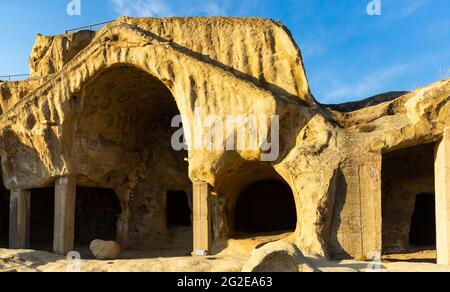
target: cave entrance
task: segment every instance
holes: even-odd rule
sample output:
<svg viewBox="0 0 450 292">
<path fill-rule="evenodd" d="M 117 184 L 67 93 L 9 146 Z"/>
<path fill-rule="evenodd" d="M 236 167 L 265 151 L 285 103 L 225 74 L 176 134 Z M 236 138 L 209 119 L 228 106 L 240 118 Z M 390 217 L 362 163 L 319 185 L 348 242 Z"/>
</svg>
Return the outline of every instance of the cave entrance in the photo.
<svg viewBox="0 0 450 292">
<path fill-rule="evenodd" d="M 10 191 L 5 188 L 2 181 L 0 181 L 0 248 L 7 248 L 9 244 L 9 215 L 10 195 Z M 1 177 L 1 172 L 0 175 Z"/>
<path fill-rule="evenodd" d="M 37 188 L 31 190 L 30 216 L 30 248 L 34 250 L 43 250 L 53 252 L 53 241 L 54 219 L 54 194 L 55 190 L 53 186 L 48 188 Z"/>
<path fill-rule="evenodd" d="M 295 230 L 297 220 L 294 196 L 290 187 L 285 183 L 278 180 L 264 180 L 252 184 L 243 190 L 237 200 L 235 208 L 234 223 L 234 229 L 237 234 L 267 234 L 287 232 Z"/>
<path fill-rule="evenodd" d="M 76 193 L 75 228 L 75 246 L 80 247 L 85 247 L 89 246 L 90 242 L 95 239 L 110 240 L 116 240 L 116 236 L 117 220 L 121 213 L 121 208 L 120 203 L 114 191 L 109 189 L 93 188 L 77 187 Z M 30 210 L 31 214 L 30 225 L 30 245 L 31 249 L 38 250 L 53 251 L 53 245 L 54 226 L 55 190 L 53 186 L 48 188 L 39 188 L 31 190 L 31 206 Z"/>
<path fill-rule="evenodd" d="M 416 198 L 415 208 L 412 219 L 409 237 L 411 245 L 417 247 L 436 247 L 436 215 L 435 194 L 419 194 Z"/>
<path fill-rule="evenodd" d="M 122 208 L 115 192 L 111 189 L 81 187 L 77 187 L 75 219 L 75 246 L 80 247 L 88 247 L 93 240 L 98 239 L 108 241 L 115 241 L 117 234 L 117 221 L 122 212 Z"/>
<path fill-rule="evenodd" d="M 84 86 L 80 95 L 85 102 L 77 130 L 82 148 L 79 154 L 83 161 L 96 162 L 96 173 L 102 173 L 111 180 L 102 184 L 114 184 L 119 189 L 129 189 L 132 184 L 133 192 L 124 208 L 124 220 L 119 222 L 123 231 L 119 238 L 126 244 L 128 250 L 139 252 L 143 250 L 148 251 L 157 256 L 161 256 L 163 250 L 168 254 L 175 250 L 181 250 L 180 256 L 192 251 L 192 228 L 167 228 L 187 224 L 187 207 L 186 199 L 176 195 L 167 198 L 168 190 L 192 190 L 192 184 L 188 175 L 188 164 L 185 159 L 189 156 L 182 142 L 172 144 L 173 134 L 180 129 L 181 123 L 172 127 L 174 118 L 181 116 L 176 100 L 171 91 L 163 81 L 143 70 L 132 65 L 118 64 L 105 69 Z M 78 235 L 85 244 L 94 236 Z M 89 178 L 80 184 L 88 185 L 92 184 Z M 181 207 L 181 213 L 171 213 Z M 167 215 L 166 204 L 170 205 Z M 106 237 L 114 237 L 110 232 Z"/>
<path fill-rule="evenodd" d="M 382 240 L 383 253 L 388 259 L 394 259 L 398 256 L 405 261 L 423 261 L 436 262 L 436 243 L 435 188 L 434 162 L 435 144 L 425 144 L 418 146 L 404 149 L 388 153 L 383 155 L 382 172 Z"/>
<path fill-rule="evenodd" d="M 167 224 L 168 228 L 187 227 L 192 226 L 192 222 L 191 217 L 192 213 L 191 209 L 189 205 L 189 199 L 187 193 L 184 191 L 168 191 L 167 194 L 167 202 L 166 206 Z"/>
</svg>

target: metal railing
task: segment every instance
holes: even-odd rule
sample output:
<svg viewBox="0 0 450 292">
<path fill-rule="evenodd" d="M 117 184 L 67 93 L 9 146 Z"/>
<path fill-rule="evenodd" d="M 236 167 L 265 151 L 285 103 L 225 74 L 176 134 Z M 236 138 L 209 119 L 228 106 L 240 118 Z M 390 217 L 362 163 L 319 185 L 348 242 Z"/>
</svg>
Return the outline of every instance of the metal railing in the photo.
<svg viewBox="0 0 450 292">
<path fill-rule="evenodd" d="M 65 34 L 69 33 L 70 32 L 74 32 L 86 29 L 93 30 L 93 28 L 103 25 L 105 25 L 113 22 L 116 20 L 109 20 L 111 21 L 106 21 L 75 28 L 65 30 Z M 29 74 L 16 74 L 14 75 L 8 75 L 0 76 L 0 82 L 3 81 L 8 81 L 8 82 L 21 80 L 26 78 L 23 77 L 28 77 L 31 75 Z"/>
<path fill-rule="evenodd" d="M 91 30 L 95 27 L 107 24 L 114 22 L 116 20 L 112 20 L 108 21 L 92 24 L 84 26 L 71 29 L 66 30 L 65 33 L 66 34 L 70 32 L 74 32 L 86 29 Z"/>
<path fill-rule="evenodd" d="M 75 28 L 65 30 L 65 34 L 69 33 L 70 32 L 74 32 L 86 29 L 93 30 L 93 28 L 103 25 L 105 25 L 113 22 L 116 20 L 109 20 L 111 21 L 106 21 Z M 14 75 L 8 75 L 0 76 L 0 82 L 7 82 L 16 81 L 26 79 L 25 77 L 29 77 L 31 75 L 29 74 L 16 74 Z"/>
<path fill-rule="evenodd" d="M 12 81 L 20 79 L 26 79 L 24 78 L 20 78 L 23 77 L 28 77 L 31 75 L 29 74 L 17 74 L 15 75 L 10 75 L 0 76 L 0 80 L 5 81 L 11 82 Z"/>
</svg>

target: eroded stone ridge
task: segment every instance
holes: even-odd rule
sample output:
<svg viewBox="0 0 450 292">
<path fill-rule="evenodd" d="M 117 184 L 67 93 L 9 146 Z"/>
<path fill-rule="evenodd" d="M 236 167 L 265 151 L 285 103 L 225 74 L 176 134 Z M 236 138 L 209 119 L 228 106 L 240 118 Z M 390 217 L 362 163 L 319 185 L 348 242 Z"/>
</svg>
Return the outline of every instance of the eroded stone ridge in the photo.
<svg viewBox="0 0 450 292">
<path fill-rule="evenodd" d="M 201 228 L 213 226 L 205 240 L 214 239 L 210 251 L 220 251 L 223 242 L 236 234 L 234 218 L 240 194 L 259 181 L 281 181 L 291 188 L 297 215 L 295 232 L 289 237 L 304 253 L 336 257 L 368 258 L 383 251 L 383 246 L 407 249 L 407 231 L 417 191 L 434 192 L 433 180 L 429 173 L 423 176 L 424 186 L 397 189 L 391 172 L 381 170 L 387 154 L 402 149 L 439 143 L 449 123 L 450 80 L 443 80 L 413 92 L 390 93 L 357 103 L 329 106 L 318 104 L 310 93 L 299 50 L 287 29 L 278 22 L 264 19 L 218 18 L 191 18 L 143 19 L 121 18 L 97 32 L 87 31 L 52 37 L 38 36 L 30 61 L 32 80 L 0 83 L 0 150 L 4 185 L 9 189 L 32 189 L 52 186 L 57 177 L 75 177 L 78 187 L 114 189 L 122 208 L 116 231 L 116 239 L 123 248 L 172 248 L 192 252 L 192 227 L 171 225 L 191 220 L 194 224 L 194 238 Z M 217 151 L 195 150 L 176 152 L 171 148 L 171 118 L 180 113 L 186 124 L 194 120 L 195 110 L 200 108 L 205 116 L 252 115 L 280 116 L 280 156 L 273 162 L 260 161 L 261 151 Z M 382 201 L 387 191 L 389 210 L 405 203 L 409 209 L 402 214 L 386 214 L 386 227 L 382 224 L 385 211 Z M 175 209 L 185 204 L 188 219 L 172 217 L 166 212 L 173 205 Z M 192 182 L 207 184 L 193 201 Z M 254 197 L 256 209 L 271 197 Z M 405 175 L 402 186 L 420 174 Z M 195 204 L 200 204 L 210 212 L 200 213 Z M 411 157 L 421 161 L 419 148 Z M 391 227 L 399 215 L 402 224 Z M 185 202 L 177 196 L 182 192 L 188 198 Z M 263 125 L 268 131 L 271 125 Z"/>
</svg>

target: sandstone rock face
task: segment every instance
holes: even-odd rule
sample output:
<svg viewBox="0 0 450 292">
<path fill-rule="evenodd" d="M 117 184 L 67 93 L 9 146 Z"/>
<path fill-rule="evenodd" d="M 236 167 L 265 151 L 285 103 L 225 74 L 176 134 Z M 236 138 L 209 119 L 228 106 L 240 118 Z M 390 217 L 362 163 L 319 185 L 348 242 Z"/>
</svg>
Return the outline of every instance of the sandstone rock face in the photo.
<svg viewBox="0 0 450 292">
<path fill-rule="evenodd" d="M 237 198 L 250 183 L 267 180 L 283 180 L 293 192 L 297 216 L 296 229 L 293 235 L 296 244 L 304 253 L 323 256 L 367 258 L 370 253 L 382 251 L 382 194 L 386 180 L 382 171 L 383 160 L 387 154 L 402 149 L 440 141 L 450 121 L 450 79 L 443 80 L 409 93 L 388 93 L 357 103 L 329 106 L 318 104 L 310 92 L 299 50 L 286 28 L 278 22 L 264 19 L 220 18 L 141 18 L 121 18 L 97 32 L 86 32 L 50 37 L 39 36 L 30 59 L 32 80 L 0 83 L 0 153 L 2 160 L 3 183 L 9 189 L 32 189 L 52 186 L 56 177 L 69 175 L 76 177 L 78 186 L 114 189 L 123 211 L 117 223 L 117 239 L 123 247 L 179 249 L 186 255 L 193 247 L 188 243 L 193 234 L 190 228 L 170 227 L 166 219 L 167 194 L 171 191 L 184 191 L 189 200 L 186 208 L 192 208 L 192 182 L 206 182 L 213 187 L 213 231 L 217 240 L 234 237 L 234 215 Z M 194 124 L 197 109 L 205 116 L 219 116 L 259 115 L 279 117 L 279 154 L 274 161 L 261 161 L 263 150 L 198 150 L 188 141 L 188 150 L 174 151 L 171 144 L 173 116 L 181 114 L 184 125 Z M 268 120 L 259 126 L 268 133 L 273 125 Z M 400 196 L 394 196 L 393 205 L 402 200 Z M 242 128 L 235 124 L 231 130 L 236 132 Z M 227 141 L 235 132 L 221 139 Z M 208 129 L 199 129 L 206 136 Z M 387 222 L 392 222 L 395 218 L 389 216 Z M 402 222 L 403 230 L 409 223 Z"/>
<path fill-rule="evenodd" d="M 33 90 L 43 84 L 43 78 L 34 78 L 30 80 L 26 80 L 18 82 L 6 82 L 0 83 L 0 108 L 1 108 L 0 112 L 3 113 L 7 112 L 7 111 L 21 100 Z"/>
<path fill-rule="evenodd" d="M 229 115 L 256 114 L 270 116 L 279 112 L 282 116 L 283 155 L 296 142 L 291 138 L 313 113 L 308 113 L 308 104 L 315 108 L 315 103 L 310 96 L 298 49 L 284 26 L 270 20 L 209 18 L 187 19 L 137 19 L 123 18 L 97 32 L 91 42 L 65 65 L 65 57 L 68 53 L 42 36 L 38 38 L 31 66 L 38 73 L 41 62 L 43 69 L 55 67 L 55 74 L 48 70 L 45 84 L 23 98 L 15 97 L 19 102 L 4 116 L 2 146 L 11 149 L 18 147 L 18 151 L 4 155 L 4 184 L 9 187 L 13 185 L 30 188 L 51 185 L 54 177 L 76 172 L 80 186 L 94 186 L 114 189 L 121 200 L 123 212 L 119 222 L 119 238 L 123 238 L 131 246 L 163 247 L 169 242 L 176 243 L 180 237 L 177 230 L 168 230 L 163 207 L 167 190 L 184 190 L 190 197 L 192 181 L 201 180 L 220 185 L 225 173 L 231 173 L 245 165 L 248 160 L 260 159 L 261 151 L 244 151 L 235 157 L 236 152 L 216 151 L 173 152 L 170 145 L 170 120 L 176 112 L 181 113 L 186 122 L 193 120 L 195 109 L 199 108 L 204 116 L 212 115 L 225 116 Z M 208 41 L 212 38 L 220 40 L 221 44 Z"/>
<path fill-rule="evenodd" d="M 83 49 L 91 42 L 95 35 L 95 32 L 91 31 L 78 31 L 80 32 L 71 33 L 66 35 L 46 36 L 38 35 L 29 60 L 30 72 L 31 78 L 38 77 L 45 77 L 51 74 L 53 74 L 59 71 Z"/>
<path fill-rule="evenodd" d="M 310 271 L 312 270 L 307 264 L 301 252 L 296 245 L 281 241 L 277 242 L 269 243 L 260 248 L 253 251 L 251 257 L 243 268 L 242 272 L 297 272 Z"/>
<path fill-rule="evenodd" d="M 212 18 L 167 18 L 147 20 L 128 18 L 122 18 L 121 21 L 142 30 L 159 37 L 161 41 L 179 45 L 179 49 L 188 54 L 194 54 L 211 64 L 222 68 L 242 78 L 274 91 L 286 97 L 297 97 L 309 103 L 315 103 L 309 93 L 309 88 L 303 66 L 300 52 L 287 28 L 280 23 L 269 19 L 245 18 L 231 18 L 216 17 Z"/>
<path fill-rule="evenodd" d="M 121 250 L 121 248 L 119 244 L 115 242 L 111 241 L 94 240 L 90 245 L 90 249 L 95 258 L 101 260 L 112 260 L 116 259 L 120 256 Z"/>
</svg>

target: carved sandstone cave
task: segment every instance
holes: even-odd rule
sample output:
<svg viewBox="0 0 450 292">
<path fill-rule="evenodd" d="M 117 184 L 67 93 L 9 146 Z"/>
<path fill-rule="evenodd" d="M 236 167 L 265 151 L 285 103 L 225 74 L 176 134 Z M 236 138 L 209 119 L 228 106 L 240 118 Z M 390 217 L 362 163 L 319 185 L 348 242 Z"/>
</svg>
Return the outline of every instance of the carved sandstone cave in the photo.
<svg viewBox="0 0 450 292">
<path fill-rule="evenodd" d="M 0 231 L 7 225 L 14 226 L 14 243 L 29 243 L 18 235 L 23 228 L 15 226 L 17 216 L 27 216 L 27 210 L 16 206 L 31 194 L 31 211 L 36 189 L 55 189 L 54 202 L 47 202 L 47 209 L 55 208 L 58 220 L 44 224 L 54 235 L 54 251 L 63 253 L 72 242 L 82 245 L 95 238 L 113 236 L 124 247 L 131 249 L 173 250 L 173 256 L 201 249 L 214 253 L 220 252 L 225 240 L 243 235 L 254 236 L 272 232 L 293 232 L 284 240 L 294 242 L 302 252 L 336 258 L 365 257 L 395 249 L 407 249 L 414 241 L 410 237 L 421 218 L 420 195 L 436 193 L 438 252 L 441 256 L 448 247 L 444 241 L 449 214 L 443 202 L 448 202 L 446 184 L 450 178 L 447 168 L 450 80 L 444 80 L 410 93 L 402 92 L 387 93 L 361 102 L 338 105 L 320 105 L 310 92 L 300 52 L 286 27 L 272 20 L 233 18 L 121 18 L 97 32 L 85 32 L 49 37 L 39 36 L 30 59 L 31 80 L 0 83 L 0 151 L 4 186 L 11 191 L 13 223 L 7 223 L 2 214 Z M 206 116 L 253 115 L 280 116 L 280 156 L 273 162 L 260 161 L 261 151 L 214 151 L 200 150 L 176 151 L 171 148 L 171 119 L 180 113 L 184 124 L 192 124 L 196 107 Z M 261 209 L 268 213 L 271 200 L 274 212 L 261 219 Z M 2 196 L 0 210 L 5 210 L 7 196 Z M 75 238 L 71 238 L 71 219 L 75 222 Z M 73 212 L 67 212 L 59 206 L 72 206 Z M 115 232 L 104 232 L 116 226 Z M 111 194 L 118 196 L 116 204 Z"/>
</svg>

